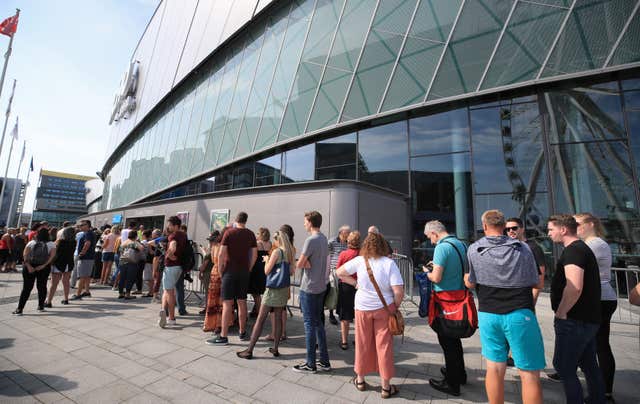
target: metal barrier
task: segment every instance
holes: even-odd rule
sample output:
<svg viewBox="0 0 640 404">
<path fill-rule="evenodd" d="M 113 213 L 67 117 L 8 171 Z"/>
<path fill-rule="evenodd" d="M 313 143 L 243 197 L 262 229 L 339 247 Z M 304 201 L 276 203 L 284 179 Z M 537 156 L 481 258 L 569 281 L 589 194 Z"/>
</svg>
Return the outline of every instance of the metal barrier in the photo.
<svg viewBox="0 0 640 404">
<path fill-rule="evenodd" d="M 405 296 L 405 300 L 411 301 L 412 303 L 417 304 L 414 300 L 414 265 L 412 260 L 410 257 L 403 255 L 394 253 L 392 257 L 399 269 L 404 282 Z"/>
<path fill-rule="evenodd" d="M 199 277 L 199 269 L 204 259 L 203 255 L 196 251 L 195 258 L 195 263 L 194 267 L 190 272 L 191 278 L 194 282 L 185 282 L 185 301 L 193 297 L 197 302 L 198 304 L 203 303 L 206 305 L 206 301 L 204 301 L 206 295 L 205 284 Z"/>
<path fill-rule="evenodd" d="M 640 325 L 640 308 L 631 305 L 628 300 L 630 290 L 637 285 L 640 280 L 640 268 L 636 267 L 631 267 L 627 268 L 612 268 L 612 276 L 611 283 L 615 290 L 618 298 L 618 306 L 616 311 L 612 317 L 612 322 L 635 325 Z"/>
</svg>

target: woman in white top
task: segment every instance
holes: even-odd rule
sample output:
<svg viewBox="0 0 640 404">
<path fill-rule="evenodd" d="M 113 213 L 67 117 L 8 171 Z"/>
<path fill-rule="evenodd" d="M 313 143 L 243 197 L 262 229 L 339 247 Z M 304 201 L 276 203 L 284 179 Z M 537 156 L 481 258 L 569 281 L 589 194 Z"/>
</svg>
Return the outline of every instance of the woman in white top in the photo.
<svg viewBox="0 0 640 404">
<path fill-rule="evenodd" d="M 596 337 L 598 362 L 604 378 L 607 399 L 611 399 L 615 370 L 615 361 L 609 341 L 610 327 L 611 318 L 617 307 L 617 295 L 610 283 L 611 279 L 612 255 L 610 247 L 602 238 L 604 235 L 604 229 L 599 219 L 590 213 L 581 213 L 574 216 L 578 224 L 578 229 L 577 234 L 590 248 L 593 252 L 598 262 L 601 286 L 601 297 L 602 321 Z"/>
<path fill-rule="evenodd" d="M 366 391 L 365 375 L 374 372 L 379 372 L 382 382 L 382 398 L 388 398 L 399 393 L 398 388 L 390 383 L 395 373 L 392 336 L 388 327 L 389 315 L 369 278 L 365 259 L 369 262 L 374 278 L 391 312 L 395 311 L 400 305 L 404 296 L 403 281 L 399 270 L 394 261 L 387 257 L 389 253 L 388 245 L 381 234 L 369 233 L 362 246 L 360 255 L 338 268 L 337 273 L 342 282 L 355 286 L 357 290 L 355 297 L 355 335 L 356 347 L 354 368 L 356 375 L 353 381 L 359 391 Z M 357 273 L 357 280 L 350 276 Z"/>
</svg>

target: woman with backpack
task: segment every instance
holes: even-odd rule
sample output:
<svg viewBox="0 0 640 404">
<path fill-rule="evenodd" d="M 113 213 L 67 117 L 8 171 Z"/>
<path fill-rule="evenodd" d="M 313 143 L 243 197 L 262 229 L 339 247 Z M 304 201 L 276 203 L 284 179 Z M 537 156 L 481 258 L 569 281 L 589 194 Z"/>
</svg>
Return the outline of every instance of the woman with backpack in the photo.
<svg viewBox="0 0 640 404">
<path fill-rule="evenodd" d="M 119 299 L 131 300 L 136 298 L 135 296 L 131 296 L 131 290 L 134 283 L 136 281 L 139 263 L 144 247 L 141 243 L 137 241 L 137 232 L 132 231 L 127 234 L 127 240 L 121 243 L 118 250 L 120 258 L 119 259 L 120 274 L 119 289 Z"/>
<path fill-rule="evenodd" d="M 64 305 L 68 304 L 70 285 L 70 277 L 74 267 L 75 233 L 73 226 L 68 226 L 62 229 L 60 236 L 55 242 L 55 247 L 56 255 L 51 268 L 51 285 L 45 305 L 46 308 L 52 308 L 52 300 L 58 285 L 62 279 L 64 298 L 60 303 Z"/>
<path fill-rule="evenodd" d="M 290 276 L 290 266 L 294 261 L 294 250 L 287 233 L 278 230 L 274 235 L 274 248 L 269 258 L 265 257 L 266 290 L 264 294 L 257 319 L 252 331 L 249 347 L 245 350 L 237 352 L 237 357 L 245 359 L 252 359 L 254 347 L 262 332 L 263 325 L 271 310 L 273 309 L 275 321 L 274 340 L 274 346 L 268 350 L 275 357 L 280 356 L 278 348 L 281 340 L 282 328 L 282 314 L 289 298 Z"/>
<path fill-rule="evenodd" d="M 54 261 L 56 253 L 56 248 L 55 243 L 49 241 L 49 231 L 45 228 L 41 228 L 38 232 L 35 239 L 29 242 L 26 246 L 23 253 L 24 263 L 22 273 L 24 282 L 17 309 L 12 313 L 15 315 L 22 315 L 23 309 L 29 297 L 35 282 L 38 292 L 38 311 L 44 311 L 44 307 L 47 291 L 47 282 L 50 271 L 50 264 Z"/>
</svg>

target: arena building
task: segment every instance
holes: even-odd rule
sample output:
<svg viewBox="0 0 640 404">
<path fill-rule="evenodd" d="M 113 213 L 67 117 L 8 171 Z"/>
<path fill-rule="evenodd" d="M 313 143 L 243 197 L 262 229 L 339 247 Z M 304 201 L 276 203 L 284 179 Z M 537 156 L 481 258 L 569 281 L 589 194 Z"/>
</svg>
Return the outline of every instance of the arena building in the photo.
<svg viewBox="0 0 640 404">
<path fill-rule="evenodd" d="M 471 241 L 481 233 L 480 213 L 492 207 L 525 220 L 530 238 L 536 238 L 552 256 L 551 244 L 544 237 L 547 217 L 554 212 L 592 212 L 602 219 L 618 265 L 637 264 L 640 230 L 638 178 L 640 167 L 640 0 L 275 0 L 271 1 L 165 0 L 159 4 L 133 54 L 111 115 L 112 134 L 100 175 L 105 182 L 100 211 L 89 216 L 98 226 L 117 219 L 156 222 L 179 212 L 189 223 L 189 236 L 202 242 L 211 228 L 225 224 L 240 210 L 248 211 L 250 228 L 264 226 L 273 229 L 286 221 L 295 227 L 297 245 L 303 240 L 302 213 L 315 208 L 325 216 L 324 233 L 333 237 L 342 223 L 364 231 L 371 224 L 378 225 L 397 250 L 420 259 L 431 248 L 421 231 L 428 219 L 439 219 L 461 238 Z"/>
</svg>

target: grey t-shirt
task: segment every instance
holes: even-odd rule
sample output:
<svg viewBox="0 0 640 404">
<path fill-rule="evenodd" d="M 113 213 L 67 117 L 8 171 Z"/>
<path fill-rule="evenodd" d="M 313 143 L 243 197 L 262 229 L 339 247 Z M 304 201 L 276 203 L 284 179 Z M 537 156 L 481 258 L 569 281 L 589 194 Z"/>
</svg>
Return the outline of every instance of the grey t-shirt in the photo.
<svg viewBox="0 0 640 404">
<path fill-rule="evenodd" d="M 327 282 L 327 258 L 329 253 L 328 248 L 328 244 L 326 236 L 320 233 L 313 234 L 305 240 L 301 254 L 305 255 L 312 266 L 308 269 L 303 269 L 302 280 L 301 279 L 300 289 L 305 292 L 311 294 L 325 293 Z"/>
<path fill-rule="evenodd" d="M 595 237 L 586 242 L 586 243 L 593 252 L 597 260 L 599 269 L 601 286 L 601 300 L 617 300 L 617 295 L 610 283 L 611 279 L 612 255 L 611 249 L 607 243 L 599 237 Z"/>
</svg>

